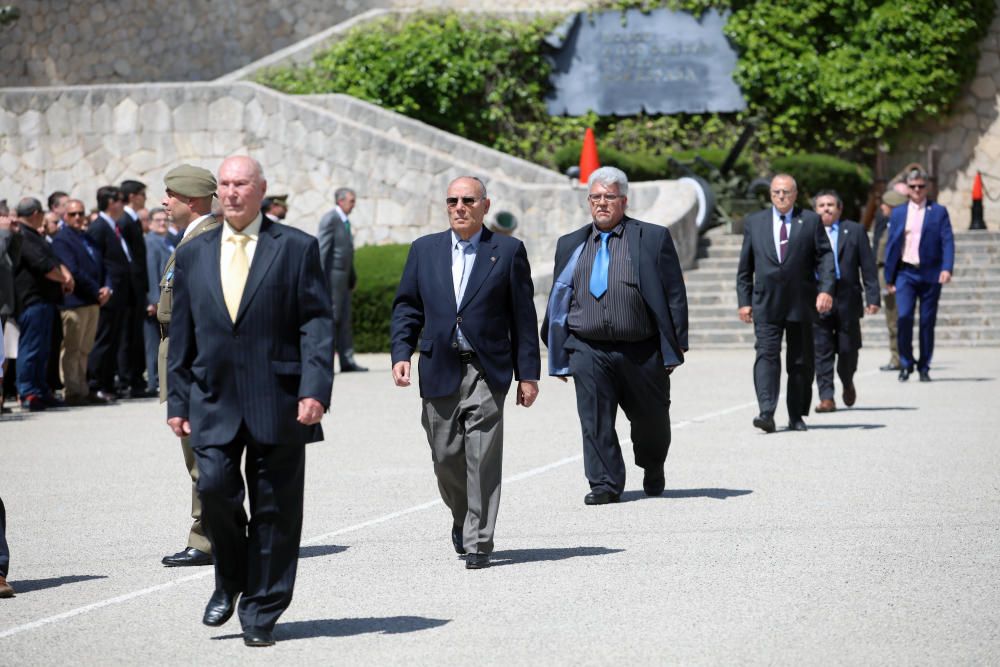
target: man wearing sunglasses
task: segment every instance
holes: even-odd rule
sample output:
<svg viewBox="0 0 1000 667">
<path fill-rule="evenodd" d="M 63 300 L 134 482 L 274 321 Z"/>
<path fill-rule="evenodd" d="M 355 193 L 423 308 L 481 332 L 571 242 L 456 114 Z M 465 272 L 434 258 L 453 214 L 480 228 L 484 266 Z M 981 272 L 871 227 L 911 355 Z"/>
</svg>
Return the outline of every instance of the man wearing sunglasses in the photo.
<svg viewBox="0 0 1000 667">
<path fill-rule="evenodd" d="M 458 554 L 466 554 L 466 569 L 489 568 L 500 494 L 504 402 L 513 376 L 518 382 L 516 403 L 529 408 L 537 397 L 540 361 L 531 271 L 522 241 L 493 233 L 482 225 L 490 206 L 485 186 L 477 177 L 458 177 L 449 185 L 445 201 L 451 229 L 417 239 L 411 247 L 394 302 L 391 328 L 393 376 L 396 387 L 411 385 L 411 355 L 419 349 L 419 390 L 423 401 L 422 421 L 430 445 L 440 493 L 452 515 L 451 542 Z"/>
<path fill-rule="evenodd" d="M 889 294 L 895 294 L 898 313 L 897 335 L 901 369 L 898 378 L 900 382 L 908 381 L 916 365 L 921 383 L 930 381 L 929 369 L 934 347 L 934 332 L 938 302 L 942 287 L 951 280 L 954 262 L 954 243 L 950 219 L 946 208 L 928 199 L 928 175 L 919 169 L 912 169 L 905 180 L 909 189 L 909 202 L 893 209 L 890 216 L 889 235 L 886 247 L 885 277 Z M 913 328 L 915 311 L 918 299 L 920 311 L 920 358 L 915 361 L 913 353 Z"/>
<path fill-rule="evenodd" d="M 675 247 L 667 227 L 638 221 L 627 216 L 628 180 L 625 173 L 615 167 L 602 167 L 590 175 L 588 200 L 592 222 L 557 240 L 553 286 L 541 332 L 549 351 L 549 374 L 563 379 L 573 376 L 583 437 L 584 470 L 591 490 L 584 497 L 585 505 L 601 505 L 618 502 L 626 484 L 626 468 L 615 428 L 616 415 L 620 405 L 630 422 L 636 465 L 644 469 L 643 488 L 647 496 L 659 496 L 665 488 L 664 464 L 671 440 L 669 415 L 670 373 L 683 362 L 687 346 L 688 320 L 686 290 Z"/>
</svg>

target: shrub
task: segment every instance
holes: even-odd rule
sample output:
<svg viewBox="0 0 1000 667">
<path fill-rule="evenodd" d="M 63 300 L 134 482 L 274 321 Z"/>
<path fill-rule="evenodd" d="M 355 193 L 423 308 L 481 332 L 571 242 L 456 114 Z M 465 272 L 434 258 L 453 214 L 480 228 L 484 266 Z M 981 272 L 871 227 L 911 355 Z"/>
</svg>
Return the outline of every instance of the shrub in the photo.
<svg viewBox="0 0 1000 667">
<path fill-rule="evenodd" d="M 865 202 L 872 179 L 870 170 L 864 166 L 849 162 L 830 155 L 816 154 L 799 154 L 774 159 L 771 164 L 774 173 L 786 172 L 792 175 L 797 181 L 799 193 L 799 204 L 806 208 L 812 208 L 811 198 L 819 191 L 825 189 L 835 189 L 844 201 L 844 219 L 859 220 L 860 212 Z"/>
<path fill-rule="evenodd" d="M 357 273 L 357 285 L 353 293 L 352 304 L 352 324 L 355 350 L 359 352 L 388 352 L 390 348 L 390 327 L 392 304 L 409 249 L 409 245 L 364 246 L 355 251 L 355 269 Z"/>
</svg>

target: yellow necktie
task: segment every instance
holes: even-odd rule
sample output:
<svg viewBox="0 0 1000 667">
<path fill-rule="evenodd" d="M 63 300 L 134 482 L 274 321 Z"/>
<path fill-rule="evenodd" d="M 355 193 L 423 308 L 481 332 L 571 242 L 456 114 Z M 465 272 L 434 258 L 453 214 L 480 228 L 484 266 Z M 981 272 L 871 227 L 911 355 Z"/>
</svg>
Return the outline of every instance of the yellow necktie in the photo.
<svg viewBox="0 0 1000 667">
<path fill-rule="evenodd" d="M 249 272 L 249 262 L 246 250 L 246 244 L 251 238 L 244 234 L 237 233 L 230 236 L 227 240 L 235 245 L 234 251 L 228 269 L 223 277 L 223 287 L 224 299 L 231 318 L 235 322 Z"/>
</svg>

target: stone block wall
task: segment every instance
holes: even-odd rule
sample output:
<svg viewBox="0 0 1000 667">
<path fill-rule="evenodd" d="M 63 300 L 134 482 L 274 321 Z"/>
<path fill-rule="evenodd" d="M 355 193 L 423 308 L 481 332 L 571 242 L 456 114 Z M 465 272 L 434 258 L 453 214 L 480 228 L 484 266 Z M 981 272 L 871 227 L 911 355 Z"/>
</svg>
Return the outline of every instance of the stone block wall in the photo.
<svg viewBox="0 0 1000 667">
<path fill-rule="evenodd" d="M 111 83 L 183 81 L 204 81 L 214 79 L 373 8 L 431 9 L 446 8 L 489 10 L 549 9 L 567 10 L 581 3 L 546 0 L 300 0 L 200 0 L 192 3 L 169 0 L 16 0 L 22 16 L 12 27 L 0 28 L 0 87 Z"/>
<path fill-rule="evenodd" d="M 995 201 L 984 199 L 985 221 L 990 230 L 1000 230 L 1000 0 L 996 16 L 981 46 L 981 53 L 975 77 L 965 90 L 961 98 L 947 117 L 915 127 L 893 152 L 893 165 L 899 168 L 910 162 L 928 163 L 928 150 L 936 147 L 938 155 L 938 201 L 948 208 L 954 229 L 968 229 L 971 219 L 971 191 L 976 173 L 982 171 L 984 186 Z"/>
<path fill-rule="evenodd" d="M 446 228 L 447 220 L 443 200 L 447 185 L 456 175 L 475 174 L 486 180 L 494 211 L 508 210 L 520 220 L 517 236 L 524 239 L 536 271 L 550 270 L 556 238 L 589 220 L 584 191 L 574 187 L 559 174 L 478 145 L 369 104 L 341 96 L 292 97 L 249 82 L 228 83 L 160 84 L 0 90 L 0 197 L 43 196 L 59 188 L 94 206 L 97 187 L 132 177 L 148 184 L 151 205 L 163 196 L 162 177 L 170 168 L 187 161 L 215 171 L 224 156 L 248 153 L 263 163 L 270 191 L 290 194 L 289 223 L 315 234 L 321 216 L 333 206 L 332 193 L 339 186 L 355 187 L 359 198 L 352 225 L 358 245 L 410 241 L 419 235 Z M 696 203 L 693 189 L 681 183 L 664 181 L 634 185 L 630 193 L 630 209 L 636 217 L 672 226 L 684 264 L 693 265 L 697 238 L 694 222 Z"/>
</svg>

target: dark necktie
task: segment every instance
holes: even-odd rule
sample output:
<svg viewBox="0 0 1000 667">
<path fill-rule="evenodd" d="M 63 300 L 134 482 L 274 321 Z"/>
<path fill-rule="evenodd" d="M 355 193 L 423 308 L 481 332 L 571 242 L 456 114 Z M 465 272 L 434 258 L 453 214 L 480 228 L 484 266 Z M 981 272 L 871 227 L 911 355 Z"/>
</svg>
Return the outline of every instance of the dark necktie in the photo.
<svg viewBox="0 0 1000 667">
<path fill-rule="evenodd" d="M 780 262 L 784 262 L 787 254 L 788 240 L 788 231 L 784 216 L 782 216 L 781 221 L 779 237 L 780 255 Z"/>
</svg>

